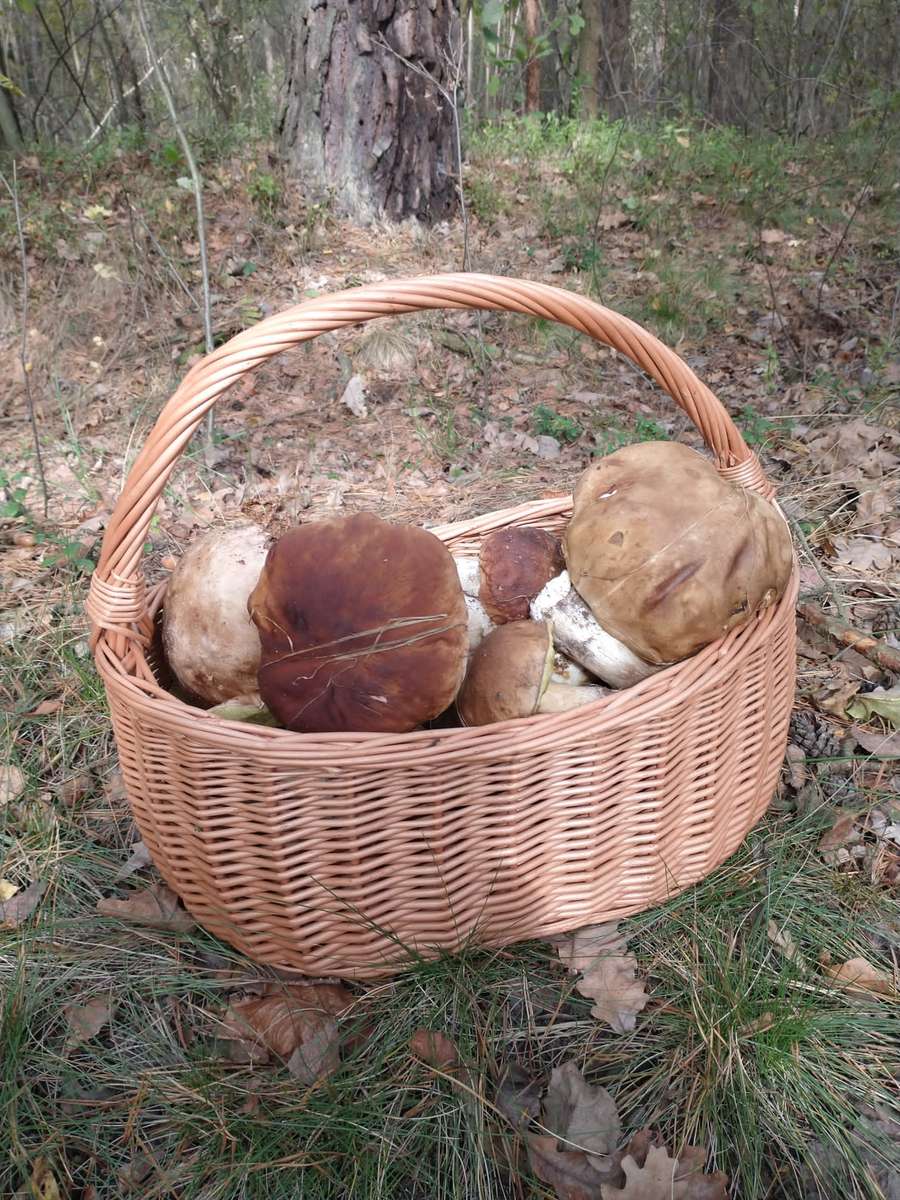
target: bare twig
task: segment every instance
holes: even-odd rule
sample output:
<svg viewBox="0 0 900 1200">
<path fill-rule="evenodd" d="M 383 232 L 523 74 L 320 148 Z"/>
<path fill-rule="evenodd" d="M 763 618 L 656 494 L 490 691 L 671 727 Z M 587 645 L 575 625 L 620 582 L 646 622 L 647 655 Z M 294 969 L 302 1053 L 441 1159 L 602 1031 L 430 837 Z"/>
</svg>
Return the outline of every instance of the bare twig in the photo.
<svg viewBox="0 0 900 1200">
<path fill-rule="evenodd" d="M 100 119 L 93 131 L 85 141 L 84 148 L 88 147 L 101 132 L 107 122 L 121 104 L 137 91 L 142 84 L 155 72 L 163 60 L 164 54 L 150 64 L 145 73 L 129 87 L 122 92 L 121 96 L 117 97 Z"/>
<path fill-rule="evenodd" d="M 0 177 L 10 196 L 13 204 L 20 254 L 22 285 L 20 312 L 21 336 L 19 355 L 23 373 L 27 409 L 33 437 L 36 460 L 43 500 L 43 514 L 46 521 L 48 514 L 49 500 L 34 406 L 30 375 L 31 365 L 28 359 L 27 346 L 29 303 L 29 284 L 26 247 L 18 195 L 17 163 L 13 158 L 12 171 L 12 186 L 1 172 Z"/>
<path fill-rule="evenodd" d="M 212 328 L 209 272 L 202 190 L 202 179 L 189 141 L 180 122 L 171 89 L 169 85 L 163 56 L 158 55 L 155 50 L 145 12 L 143 0 L 137 0 L 136 9 L 147 52 L 148 62 L 156 66 L 159 83 L 178 139 L 190 171 L 194 193 L 202 278 L 203 306 L 203 319 L 206 354 L 212 353 L 214 347 Z M 214 408 L 210 408 L 207 417 L 206 430 L 207 442 L 211 445 L 214 423 Z"/>
<path fill-rule="evenodd" d="M 851 648 L 868 658 L 884 670 L 900 675 L 900 652 L 871 635 L 855 629 L 845 621 L 824 612 L 816 605 L 810 602 L 805 602 L 798 605 L 798 613 L 806 621 L 825 632 L 838 643 Z"/>
<path fill-rule="evenodd" d="M 821 310 L 823 292 L 828 276 L 836 258 L 843 246 L 858 212 L 867 193 L 879 163 L 887 145 L 888 138 L 884 138 L 879 145 L 866 178 L 859 192 L 855 203 L 844 226 L 842 233 L 829 258 L 824 270 L 817 290 L 816 313 L 818 314 Z M 880 135 L 884 127 L 888 112 L 889 104 L 884 104 L 876 135 Z"/>
</svg>

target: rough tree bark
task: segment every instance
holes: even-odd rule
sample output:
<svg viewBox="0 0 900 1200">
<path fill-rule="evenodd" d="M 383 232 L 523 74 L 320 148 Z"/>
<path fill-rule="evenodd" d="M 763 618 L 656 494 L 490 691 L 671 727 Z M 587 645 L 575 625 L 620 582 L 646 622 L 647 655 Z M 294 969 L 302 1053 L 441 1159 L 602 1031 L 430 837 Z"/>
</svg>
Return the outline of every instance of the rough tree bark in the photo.
<svg viewBox="0 0 900 1200">
<path fill-rule="evenodd" d="M 598 76 L 600 56 L 600 45 L 602 29 L 601 10 L 601 0 L 582 0 L 582 15 L 584 20 L 578 48 L 578 75 L 580 83 L 580 112 L 582 117 L 589 118 L 596 117 L 598 110 Z"/>
<path fill-rule="evenodd" d="M 286 96 L 280 124 L 282 154 L 307 194 L 318 200 L 332 195 L 337 210 L 364 224 L 380 218 L 396 221 L 412 216 L 430 223 L 450 215 L 457 207 L 452 111 L 429 80 L 401 60 L 407 59 L 451 91 L 451 73 L 459 52 L 459 13 L 453 0 L 297 0 L 293 21 Z"/>
<path fill-rule="evenodd" d="M 743 10 L 739 0 L 715 0 L 710 44 L 707 111 L 712 120 L 722 123 L 746 124 L 749 84 L 749 48 L 753 42 L 748 30 L 749 12 Z"/>
<path fill-rule="evenodd" d="M 608 0 L 604 7 L 601 40 L 600 84 L 599 91 L 605 107 L 610 116 L 617 118 L 627 114 L 633 79 L 633 69 L 631 42 L 631 0 Z"/>
</svg>

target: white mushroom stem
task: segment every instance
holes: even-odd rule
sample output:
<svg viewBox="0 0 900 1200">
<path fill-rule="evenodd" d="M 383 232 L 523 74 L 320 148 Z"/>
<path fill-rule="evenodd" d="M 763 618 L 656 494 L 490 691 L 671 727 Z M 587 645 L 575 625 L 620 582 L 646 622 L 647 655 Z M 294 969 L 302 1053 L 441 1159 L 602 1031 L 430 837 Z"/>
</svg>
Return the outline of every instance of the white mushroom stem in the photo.
<svg viewBox="0 0 900 1200">
<path fill-rule="evenodd" d="M 544 714 L 565 712 L 598 700 L 609 694 L 609 689 L 596 685 L 584 685 L 574 686 L 564 683 L 551 682 L 544 691 L 538 705 L 537 712 Z"/>
<path fill-rule="evenodd" d="M 467 611 L 468 625 L 468 652 L 470 656 L 480 643 L 493 627 L 490 617 L 483 605 L 477 597 L 465 593 L 464 597 Z"/>
<path fill-rule="evenodd" d="M 479 560 L 477 556 L 464 556 L 455 558 L 455 562 L 461 586 L 465 595 L 478 600 L 480 590 L 481 576 Z"/>
<path fill-rule="evenodd" d="M 601 627 L 588 606 L 572 586 L 568 572 L 563 572 L 547 584 L 531 604 L 531 615 L 534 620 L 549 620 L 552 626 L 554 645 L 593 675 L 614 687 L 628 687 L 663 669 L 659 665 L 648 664 Z"/>
<path fill-rule="evenodd" d="M 551 679 L 551 683 L 575 687 L 594 683 L 593 678 L 579 665 L 563 654 L 557 651 L 554 656 L 553 669 Z"/>
</svg>

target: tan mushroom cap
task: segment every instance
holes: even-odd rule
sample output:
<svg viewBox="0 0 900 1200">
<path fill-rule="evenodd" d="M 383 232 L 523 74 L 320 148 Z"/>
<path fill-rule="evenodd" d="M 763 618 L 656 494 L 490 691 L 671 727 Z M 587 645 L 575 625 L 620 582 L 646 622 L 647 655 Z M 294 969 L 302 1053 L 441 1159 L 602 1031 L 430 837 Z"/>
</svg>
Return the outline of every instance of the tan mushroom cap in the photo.
<svg viewBox="0 0 900 1200">
<path fill-rule="evenodd" d="M 625 447 L 597 461 L 582 474 L 574 492 L 574 512 L 563 541 L 571 582 L 590 607 L 600 625 L 649 663 L 668 663 L 686 658 L 778 599 L 788 583 L 792 565 L 792 546 L 786 522 L 774 506 L 758 495 L 723 479 L 707 459 L 684 445 L 671 442 L 648 442 Z"/>
<path fill-rule="evenodd" d="M 182 685 L 199 698 L 216 704 L 234 698 L 252 698 L 258 691 L 257 674 L 260 656 L 260 639 L 247 611 L 247 600 L 260 575 L 271 539 L 259 526 L 246 524 L 213 530 L 192 542 L 175 568 L 167 588 L 163 612 L 163 641 L 168 661 Z"/>
<path fill-rule="evenodd" d="M 466 677 L 457 699 L 457 709 L 464 726 L 475 726 L 530 716 L 536 713 L 553 671 L 554 653 L 549 623 L 529 621 L 513 622 L 495 627 L 480 644 L 472 655 Z"/>
<path fill-rule="evenodd" d="M 491 533 L 483 541 L 480 552 L 481 581 L 478 597 L 495 625 L 528 618 L 530 604 L 548 582 L 565 568 L 559 539 L 543 529 L 511 526 Z"/>
<path fill-rule="evenodd" d="M 434 535 L 416 527 L 390 524 L 368 513 L 314 523 L 288 531 L 273 547 L 248 605 L 263 645 L 258 687 L 265 703 L 288 729 L 310 732 L 405 732 L 435 717 L 452 703 L 464 674 L 467 655 L 467 613 L 452 556 Z"/>
</svg>

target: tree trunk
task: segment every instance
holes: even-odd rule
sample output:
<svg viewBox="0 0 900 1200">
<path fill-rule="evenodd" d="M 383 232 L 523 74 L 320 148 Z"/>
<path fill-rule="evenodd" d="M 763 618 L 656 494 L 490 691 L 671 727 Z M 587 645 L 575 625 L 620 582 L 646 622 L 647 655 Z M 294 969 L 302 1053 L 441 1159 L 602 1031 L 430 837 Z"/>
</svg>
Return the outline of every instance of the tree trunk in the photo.
<svg viewBox="0 0 900 1200">
<path fill-rule="evenodd" d="M 601 0 L 582 0 L 582 14 L 584 21 L 578 48 L 578 74 L 580 82 L 580 111 L 583 118 L 596 117 L 598 109 L 598 98 L 600 47 L 602 25 L 601 18 Z"/>
<path fill-rule="evenodd" d="M 613 117 L 621 117 L 627 114 L 633 79 L 633 64 L 631 42 L 631 0 L 607 0 L 603 10 L 603 21 L 600 68 L 600 93 L 607 111 Z"/>
<path fill-rule="evenodd" d="M 423 72 L 451 92 L 456 69 L 447 60 L 456 58 L 459 46 L 459 15 L 453 0 L 297 0 L 289 55 L 287 92 L 280 124 L 282 154 L 305 191 L 316 199 L 333 195 L 336 210 L 364 224 L 380 218 L 396 221 L 412 216 L 430 222 L 452 215 L 457 205 L 453 112 L 437 87 Z"/>
<path fill-rule="evenodd" d="M 18 150 L 23 142 L 20 123 L 18 119 L 11 92 L 0 83 L 0 147 L 10 151 Z M 0 74 L 9 76 L 3 53 L 3 48 L 0 44 Z"/>
<path fill-rule="evenodd" d="M 540 15 L 539 0 L 524 0 L 525 33 L 528 56 L 525 73 L 525 100 L 524 109 L 527 114 L 540 111 L 540 85 L 541 63 L 537 53 L 537 42 L 540 30 Z"/>
<path fill-rule="evenodd" d="M 746 16 L 741 9 L 740 0 L 715 0 L 710 48 L 707 103 L 709 117 L 716 122 L 741 124 L 745 123 L 748 86 L 748 52 L 749 42 L 746 25 Z"/>
</svg>

